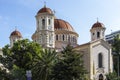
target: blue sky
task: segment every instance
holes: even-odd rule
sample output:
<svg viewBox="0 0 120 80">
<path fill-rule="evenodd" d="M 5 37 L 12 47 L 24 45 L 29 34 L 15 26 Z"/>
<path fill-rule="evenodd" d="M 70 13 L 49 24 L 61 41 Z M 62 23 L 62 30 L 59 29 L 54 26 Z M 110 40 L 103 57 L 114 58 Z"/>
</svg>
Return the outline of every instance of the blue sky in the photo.
<svg viewBox="0 0 120 80">
<path fill-rule="evenodd" d="M 99 21 L 100 22 L 101 22 L 105 25 L 106 29 L 106 34 L 107 34 L 111 33 L 111 29 L 113 31 L 120 30 L 120 0 L 0 0 L 0 47 L 4 47 L 7 44 L 9 44 L 9 37 L 11 32 L 15 30 L 15 27 L 20 31 L 24 38 L 27 38 L 31 40 L 31 36 L 34 32 L 36 28 L 36 23 L 35 16 L 38 10 L 40 9 L 44 6 L 44 2 L 46 2 L 46 6 L 56 11 L 56 14 L 55 14 L 57 18 L 62 19 L 67 21 L 72 25 L 75 30 L 79 35 L 78 45 L 79 44 L 80 44 L 90 41 L 90 33 L 89 31 L 92 26 L 97 20 L 98 17 Z"/>
</svg>

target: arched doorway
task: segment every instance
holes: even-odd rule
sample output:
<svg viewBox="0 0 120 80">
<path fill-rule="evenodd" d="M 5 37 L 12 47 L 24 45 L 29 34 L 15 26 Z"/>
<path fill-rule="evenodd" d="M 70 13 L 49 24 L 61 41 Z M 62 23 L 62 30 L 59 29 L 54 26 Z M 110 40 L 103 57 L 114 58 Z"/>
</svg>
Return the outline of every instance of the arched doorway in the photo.
<svg viewBox="0 0 120 80">
<path fill-rule="evenodd" d="M 99 80 L 103 80 L 104 79 L 102 74 L 99 75 Z"/>
</svg>

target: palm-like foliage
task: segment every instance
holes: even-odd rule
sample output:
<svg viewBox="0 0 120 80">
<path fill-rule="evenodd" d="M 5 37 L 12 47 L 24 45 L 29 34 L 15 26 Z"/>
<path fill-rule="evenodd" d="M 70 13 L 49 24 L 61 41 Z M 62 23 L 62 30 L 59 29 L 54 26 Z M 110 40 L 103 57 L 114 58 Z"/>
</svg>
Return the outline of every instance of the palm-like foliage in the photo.
<svg viewBox="0 0 120 80">
<path fill-rule="evenodd" d="M 33 79 L 36 80 L 52 80 L 50 78 L 52 67 L 55 63 L 56 61 L 56 57 L 57 59 L 56 55 L 57 56 L 55 51 L 48 49 L 50 50 L 45 49 L 43 50 L 42 50 L 41 54 L 38 55 L 36 59 L 34 59 L 33 70 L 32 68 L 33 75 Z"/>
<path fill-rule="evenodd" d="M 53 80 L 80 80 L 84 79 L 85 80 L 84 77 L 85 79 L 86 70 L 84 68 L 82 59 L 82 55 L 73 50 L 73 48 L 72 47 L 68 45 L 65 49 L 64 47 L 64 49 L 61 54 L 62 54 L 62 56 L 53 68 L 53 71 L 52 76 Z"/>
</svg>

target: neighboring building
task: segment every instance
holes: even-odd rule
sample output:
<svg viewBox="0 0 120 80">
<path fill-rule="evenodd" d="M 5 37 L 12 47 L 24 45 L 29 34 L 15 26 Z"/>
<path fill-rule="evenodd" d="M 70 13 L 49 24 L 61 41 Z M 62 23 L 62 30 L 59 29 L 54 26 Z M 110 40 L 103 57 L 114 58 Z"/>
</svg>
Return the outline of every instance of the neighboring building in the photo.
<svg viewBox="0 0 120 80">
<path fill-rule="evenodd" d="M 106 40 L 109 44 L 112 44 L 115 36 L 119 35 L 120 38 L 120 30 L 113 32 L 112 33 L 105 36 Z"/>
<path fill-rule="evenodd" d="M 83 54 L 83 58 L 85 67 L 87 70 L 89 74 L 88 73 L 88 78 L 91 80 L 106 80 L 106 76 L 104 76 L 108 73 L 113 71 L 112 55 L 111 54 L 111 46 L 104 40 L 104 36 L 105 28 L 103 24 L 97 21 L 95 24 L 94 23 L 90 31 L 91 33 L 91 41 L 87 43 L 80 45 L 74 49 L 76 50 Z"/>
<path fill-rule="evenodd" d="M 44 6 L 44 7 L 40 9 L 37 13 L 36 18 L 36 29 L 33 35 L 32 34 L 32 39 L 33 41 L 38 43 L 44 48 L 52 48 L 58 50 L 56 51 L 60 51 L 69 44 L 74 47 L 74 49 L 78 51 L 83 54 L 84 65 L 88 72 L 88 78 L 92 80 L 104 80 L 106 79 L 105 74 L 111 72 L 112 72 L 113 66 L 112 62 L 111 47 L 104 39 L 104 36 L 105 28 L 103 24 L 97 21 L 92 27 L 90 31 L 91 33 L 91 41 L 87 43 L 80 45 L 77 44 L 78 36 L 79 36 L 75 31 L 71 25 L 66 21 L 61 19 L 57 19 L 54 14 L 52 10 L 51 9 Z M 22 36 L 20 32 L 16 30 L 10 34 L 10 46 L 12 47 L 14 42 L 22 39 Z"/>
</svg>

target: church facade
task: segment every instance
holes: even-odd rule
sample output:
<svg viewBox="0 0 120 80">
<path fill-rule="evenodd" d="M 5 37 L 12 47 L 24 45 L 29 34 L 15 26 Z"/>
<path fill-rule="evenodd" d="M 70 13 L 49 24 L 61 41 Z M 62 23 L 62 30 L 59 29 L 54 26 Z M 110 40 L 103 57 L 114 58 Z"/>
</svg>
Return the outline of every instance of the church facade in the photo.
<svg viewBox="0 0 120 80">
<path fill-rule="evenodd" d="M 91 80 L 104 80 L 106 79 L 105 74 L 111 72 L 112 72 L 113 68 L 111 50 L 111 46 L 105 41 L 104 36 L 105 28 L 104 24 L 101 23 L 97 21 L 92 27 L 90 31 L 91 35 L 91 41 L 87 43 L 81 44 L 83 45 L 78 45 L 77 42 L 79 36 L 75 31 L 71 25 L 66 21 L 61 19 L 57 19 L 54 14 L 54 13 L 51 9 L 44 6 L 44 7 L 40 9 L 37 13 L 35 17 L 36 17 L 36 29 L 32 36 L 32 40 L 37 43 L 41 45 L 44 48 L 51 48 L 56 49 L 57 52 L 62 51 L 63 47 L 65 47 L 69 44 L 74 47 L 74 50 L 76 50 L 83 54 L 84 65 L 86 69 L 88 72 L 88 78 Z M 16 30 L 11 33 L 9 39 L 10 37 L 10 46 L 12 47 L 14 42 L 22 39 L 22 37 L 21 33 L 17 30 Z"/>
<path fill-rule="evenodd" d="M 111 46 L 105 41 L 104 36 L 105 29 L 104 24 L 101 23 L 97 21 L 95 24 L 94 23 L 90 31 L 91 33 L 91 41 L 78 46 L 79 47 L 75 47 L 75 51 L 76 50 L 82 54 L 83 54 L 83 57 L 84 65 L 87 70 L 89 74 L 88 73 L 88 78 L 91 80 L 106 80 L 106 76 L 105 75 L 110 72 L 113 72 L 113 63 L 111 51 Z"/>
</svg>

